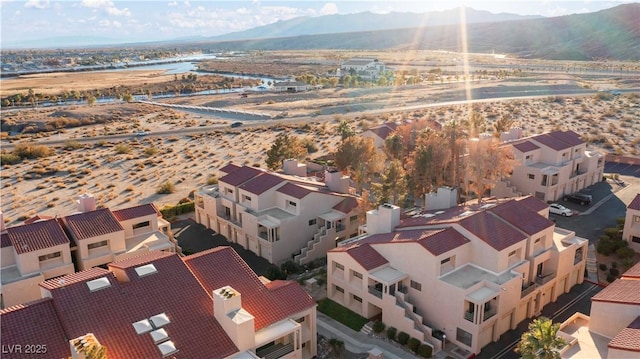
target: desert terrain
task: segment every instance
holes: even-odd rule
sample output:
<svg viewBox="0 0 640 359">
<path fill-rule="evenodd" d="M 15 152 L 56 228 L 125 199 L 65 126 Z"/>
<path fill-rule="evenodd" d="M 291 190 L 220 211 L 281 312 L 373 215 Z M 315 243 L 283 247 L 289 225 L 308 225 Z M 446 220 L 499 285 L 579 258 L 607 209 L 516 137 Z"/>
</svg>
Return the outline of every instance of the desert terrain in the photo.
<svg viewBox="0 0 640 359">
<path fill-rule="evenodd" d="M 318 149 L 306 159 L 312 160 L 332 153 L 341 139 L 335 128 L 341 120 L 348 120 L 357 133 L 387 121 L 405 121 L 426 118 L 443 123 L 464 118 L 473 110 L 481 113 L 486 118 L 489 129 L 495 120 L 507 114 L 528 136 L 555 129 L 572 130 L 583 135 L 590 148 L 613 154 L 640 156 L 640 93 L 633 91 L 614 96 L 607 90 L 639 87 L 640 79 L 577 76 L 563 73 L 550 73 L 518 78 L 454 81 L 395 87 L 334 88 L 295 93 L 255 92 L 243 97 L 236 93 L 195 96 L 182 96 L 155 101 L 167 103 L 227 108 L 271 114 L 275 119 L 262 121 L 223 117 L 212 114 L 184 111 L 140 103 L 121 103 L 65 106 L 4 111 L 2 115 L 3 131 L 7 124 L 38 129 L 32 134 L 3 132 L 3 152 L 20 142 L 41 142 L 54 150 L 51 156 L 11 165 L 3 164 L 1 173 L 2 191 L 1 205 L 5 223 L 11 227 L 37 214 L 64 216 L 75 211 L 74 198 L 83 193 L 93 193 L 99 205 L 115 209 L 153 202 L 159 207 L 177 203 L 211 181 L 218 173 L 217 169 L 230 162 L 265 168 L 266 153 L 275 137 L 284 130 L 313 142 Z M 174 184 L 176 190 L 170 194 L 157 194 L 158 188 L 168 181 Z M 496 99 L 491 97 L 522 96 L 524 91 L 538 97 L 515 99 Z M 230 123 L 241 121 L 243 126 L 231 128 Z M 459 102 L 467 99 L 479 101 L 473 104 Z M 108 81 L 121 81 L 110 77 Z"/>
</svg>

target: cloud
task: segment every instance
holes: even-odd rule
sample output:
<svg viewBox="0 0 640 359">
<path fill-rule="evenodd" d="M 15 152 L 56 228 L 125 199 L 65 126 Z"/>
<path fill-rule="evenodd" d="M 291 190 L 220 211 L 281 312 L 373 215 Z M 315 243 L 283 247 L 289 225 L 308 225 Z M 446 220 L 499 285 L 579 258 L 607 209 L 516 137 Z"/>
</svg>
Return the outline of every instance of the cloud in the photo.
<svg viewBox="0 0 640 359">
<path fill-rule="evenodd" d="M 31 8 L 44 9 L 49 8 L 49 0 L 28 0 L 24 5 L 25 8 Z"/>
<path fill-rule="evenodd" d="M 121 9 L 117 8 L 111 0 L 82 0 L 81 5 L 88 8 L 96 9 L 100 9 L 104 11 L 109 15 L 114 16 L 131 16 L 131 13 L 128 8 L 123 8 Z"/>
<path fill-rule="evenodd" d="M 338 9 L 336 4 L 334 3 L 327 3 L 321 8 L 320 13 L 320 15 L 329 15 L 336 14 L 338 13 Z"/>
<path fill-rule="evenodd" d="M 178 5 L 177 1 L 172 1 L 168 3 L 168 6 L 173 7 L 173 6 L 177 6 Z"/>
<path fill-rule="evenodd" d="M 112 1 L 108 0 L 81 0 L 81 5 L 85 7 L 94 8 L 113 7 L 114 5 Z"/>
<path fill-rule="evenodd" d="M 116 16 L 131 16 L 131 12 L 127 9 L 129 8 L 119 9 L 115 8 L 117 7 L 109 7 L 105 9 L 107 10 L 106 11 L 109 15 Z"/>
</svg>

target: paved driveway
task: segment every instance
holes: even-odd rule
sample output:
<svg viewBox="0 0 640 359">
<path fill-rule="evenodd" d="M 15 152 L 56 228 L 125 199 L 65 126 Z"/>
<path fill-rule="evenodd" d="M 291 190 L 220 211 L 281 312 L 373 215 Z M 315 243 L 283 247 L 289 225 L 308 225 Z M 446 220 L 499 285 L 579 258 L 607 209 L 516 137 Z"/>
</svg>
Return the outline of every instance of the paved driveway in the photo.
<svg viewBox="0 0 640 359">
<path fill-rule="evenodd" d="M 194 253 L 221 246 L 229 246 L 233 247 L 254 272 L 259 276 L 266 274 L 267 269 L 272 266 L 267 260 L 254 254 L 253 252 L 246 250 L 237 244 L 228 242 L 225 237 L 201 225 L 190 219 L 175 221 L 170 225 L 174 236 L 183 250 L 187 250 Z"/>
</svg>

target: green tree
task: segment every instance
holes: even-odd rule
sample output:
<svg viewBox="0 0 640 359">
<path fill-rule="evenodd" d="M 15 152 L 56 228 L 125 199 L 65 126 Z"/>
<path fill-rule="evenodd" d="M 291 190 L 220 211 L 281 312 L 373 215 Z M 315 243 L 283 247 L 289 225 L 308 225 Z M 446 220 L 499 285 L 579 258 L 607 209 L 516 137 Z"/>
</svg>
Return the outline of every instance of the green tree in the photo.
<svg viewBox="0 0 640 359">
<path fill-rule="evenodd" d="M 403 154 L 404 152 L 404 148 L 402 140 L 402 135 L 397 133 L 393 133 L 385 139 L 384 146 L 384 151 L 389 159 L 402 159 Z"/>
<path fill-rule="evenodd" d="M 342 120 L 339 124 L 337 129 L 338 135 L 339 133 L 343 141 L 347 138 L 353 136 L 355 133 L 351 126 L 350 125 L 346 120 Z"/>
<path fill-rule="evenodd" d="M 472 110 L 469 115 L 468 125 L 469 129 L 470 137 L 475 138 L 481 133 L 485 131 L 486 127 L 486 119 L 478 112 Z"/>
<path fill-rule="evenodd" d="M 561 358 L 559 350 L 567 344 L 565 340 L 556 335 L 560 327 L 559 323 L 554 323 L 549 319 L 544 317 L 540 317 L 529 324 L 528 331 L 522 334 L 521 339 L 516 348 L 515 352 L 520 354 L 522 359 L 557 359 Z"/>
<path fill-rule="evenodd" d="M 357 186 L 356 191 L 361 194 L 363 184 L 369 182 L 373 174 L 377 173 L 382 169 L 383 161 L 375 146 L 373 139 L 357 136 L 352 136 L 344 140 L 339 146 L 334 155 L 336 166 L 342 171 L 349 174 L 356 183 Z"/>
<path fill-rule="evenodd" d="M 380 203 L 389 202 L 389 201 L 393 204 L 397 204 L 400 198 L 406 194 L 407 186 L 406 175 L 402 161 L 398 159 L 394 159 L 388 163 L 382 175 L 382 192 L 378 202 Z"/>
<path fill-rule="evenodd" d="M 494 134 L 495 137 L 500 138 L 501 133 L 509 131 L 512 127 L 514 123 L 514 121 L 507 115 L 503 115 L 502 117 L 497 120 L 496 121 L 493 126 L 493 130 Z"/>
<path fill-rule="evenodd" d="M 283 160 L 288 159 L 303 159 L 308 153 L 306 148 L 303 142 L 295 136 L 291 136 L 287 133 L 281 133 L 276 138 L 270 149 L 267 152 L 266 163 L 269 169 L 274 170 L 279 169 L 282 165 Z"/>
</svg>

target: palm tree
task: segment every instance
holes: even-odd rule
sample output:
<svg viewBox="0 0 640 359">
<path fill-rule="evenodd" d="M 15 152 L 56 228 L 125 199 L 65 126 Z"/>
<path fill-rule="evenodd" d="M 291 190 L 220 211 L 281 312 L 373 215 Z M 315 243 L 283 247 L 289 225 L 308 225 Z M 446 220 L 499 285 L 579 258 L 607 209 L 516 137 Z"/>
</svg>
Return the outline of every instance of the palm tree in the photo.
<svg viewBox="0 0 640 359">
<path fill-rule="evenodd" d="M 568 343 L 564 340 L 556 335 L 560 327 L 559 323 L 553 324 L 550 318 L 540 317 L 529 324 L 528 331 L 522 334 L 521 340 L 516 347 L 515 352 L 520 354 L 522 359 L 561 359 L 559 350 Z"/>
</svg>

